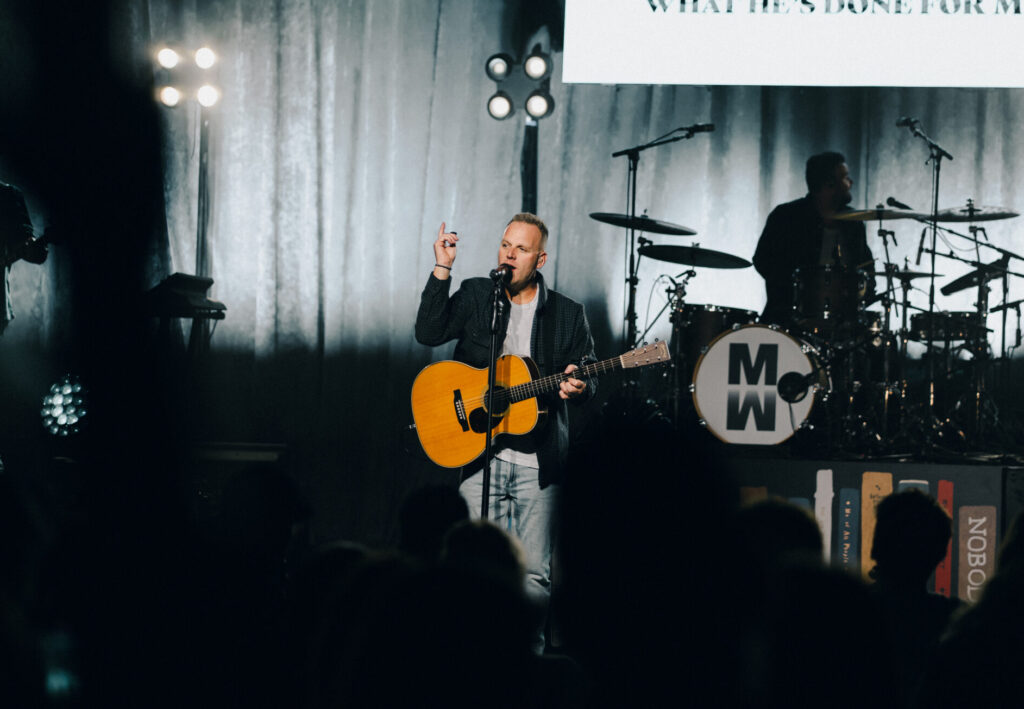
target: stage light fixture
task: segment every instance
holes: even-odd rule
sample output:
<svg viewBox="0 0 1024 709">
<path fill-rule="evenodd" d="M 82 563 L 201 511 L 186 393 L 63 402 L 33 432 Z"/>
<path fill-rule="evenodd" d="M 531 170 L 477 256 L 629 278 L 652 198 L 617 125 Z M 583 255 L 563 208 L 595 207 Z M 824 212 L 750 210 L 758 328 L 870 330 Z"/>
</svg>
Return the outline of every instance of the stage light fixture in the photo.
<svg viewBox="0 0 1024 709">
<path fill-rule="evenodd" d="M 539 119 L 550 115 L 554 107 L 554 102 L 550 95 L 540 90 L 532 92 L 526 101 L 525 110 L 532 118 Z"/>
<path fill-rule="evenodd" d="M 172 69 L 177 66 L 180 60 L 179 54 L 174 50 L 168 47 L 163 47 L 158 51 L 156 56 L 158 64 L 162 67 L 168 69 Z"/>
<path fill-rule="evenodd" d="M 486 74 L 496 83 L 495 91 L 487 101 L 487 110 L 489 115 L 496 120 L 505 120 L 514 114 L 517 109 L 525 109 L 528 123 L 547 116 L 553 112 L 554 102 L 549 92 L 549 77 L 552 71 L 552 64 L 550 55 L 544 52 L 538 43 L 522 63 L 505 52 L 490 55 L 485 65 Z"/>
<path fill-rule="evenodd" d="M 548 77 L 551 72 L 551 63 L 550 56 L 545 53 L 535 50 L 525 61 L 523 66 L 524 72 L 528 77 L 536 81 L 542 80 Z"/>
<path fill-rule="evenodd" d="M 487 108 L 489 115 L 497 120 L 503 120 L 511 116 L 514 112 L 514 106 L 509 96 L 503 92 L 499 91 L 490 97 L 488 101 Z"/>
<path fill-rule="evenodd" d="M 204 107 L 208 108 L 214 106 L 218 101 L 220 97 L 219 91 L 211 85 L 206 84 L 200 87 L 197 92 L 196 96 L 199 103 Z"/>
<path fill-rule="evenodd" d="M 197 66 L 202 69 L 210 69 L 215 63 L 217 58 L 216 55 L 212 49 L 208 47 L 202 47 L 195 52 L 195 61 Z"/>
<path fill-rule="evenodd" d="M 508 76 L 510 69 L 514 62 L 511 56 L 505 53 L 499 53 L 493 55 L 487 59 L 485 66 L 486 72 L 489 78 L 496 82 L 504 80 Z"/>
<path fill-rule="evenodd" d="M 87 410 L 85 406 L 85 390 L 77 379 L 67 374 L 62 380 L 52 385 L 43 399 L 43 406 L 41 413 L 43 426 L 53 435 L 64 437 L 78 433 L 81 427 L 82 421 L 87 414 Z"/>
<path fill-rule="evenodd" d="M 171 107 L 177 106 L 180 102 L 182 97 L 181 92 L 176 88 L 172 86 L 163 86 L 158 93 L 158 97 L 161 103 L 166 106 Z"/>
</svg>

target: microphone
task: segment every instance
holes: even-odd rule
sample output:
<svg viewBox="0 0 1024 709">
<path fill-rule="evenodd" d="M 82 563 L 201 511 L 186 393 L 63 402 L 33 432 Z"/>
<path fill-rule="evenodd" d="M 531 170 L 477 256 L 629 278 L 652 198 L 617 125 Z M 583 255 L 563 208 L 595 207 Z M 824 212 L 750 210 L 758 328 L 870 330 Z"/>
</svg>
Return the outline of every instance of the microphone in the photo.
<svg viewBox="0 0 1024 709">
<path fill-rule="evenodd" d="M 507 265 L 503 264 L 490 272 L 490 278 L 497 283 L 498 282 L 503 282 L 507 284 L 511 280 L 512 270 Z"/>
<path fill-rule="evenodd" d="M 788 403 L 797 403 L 805 398 L 809 388 L 814 382 L 817 377 L 817 372 L 813 369 L 808 375 L 802 375 L 795 371 L 787 373 L 780 377 L 777 383 L 777 390 L 780 397 Z"/>
<path fill-rule="evenodd" d="M 681 131 L 686 131 L 690 133 L 711 132 L 715 130 L 715 127 L 713 123 L 700 123 L 680 128 Z"/>
<path fill-rule="evenodd" d="M 895 199 L 895 198 L 891 196 L 885 201 L 889 206 L 898 208 L 900 209 L 909 210 L 912 208 L 907 205 Z"/>
<path fill-rule="evenodd" d="M 896 125 L 898 127 L 912 127 L 921 122 L 917 119 L 912 117 L 901 117 L 897 120 Z"/>
<path fill-rule="evenodd" d="M 921 258 L 924 246 L 926 233 L 927 233 L 927 226 L 922 231 L 922 232 L 916 257 L 915 265 L 920 265 Z"/>
</svg>

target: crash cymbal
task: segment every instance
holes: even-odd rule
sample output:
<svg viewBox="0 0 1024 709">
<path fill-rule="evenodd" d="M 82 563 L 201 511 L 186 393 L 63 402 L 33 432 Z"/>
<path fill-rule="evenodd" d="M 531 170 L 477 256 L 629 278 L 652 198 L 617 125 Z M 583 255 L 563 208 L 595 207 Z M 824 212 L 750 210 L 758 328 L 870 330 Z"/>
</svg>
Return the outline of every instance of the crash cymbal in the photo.
<svg viewBox="0 0 1024 709">
<path fill-rule="evenodd" d="M 642 215 L 632 218 L 627 214 L 595 212 L 590 213 L 590 217 L 600 222 L 627 228 L 631 228 L 648 233 L 654 233 L 668 235 L 690 236 L 697 235 L 696 231 L 687 227 L 655 219 Z"/>
<path fill-rule="evenodd" d="M 908 219 L 927 219 L 928 215 L 912 211 L 904 210 L 882 208 L 877 208 L 844 212 L 836 215 L 832 218 L 838 221 L 870 221 L 877 220 Z"/>
<path fill-rule="evenodd" d="M 940 210 L 937 216 L 937 221 L 944 222 L 973 222 L 1005 219 L 1019 216 L 1018 212 L 1003 207 L 978 205 L 968 199 L 967 206 Z"/>
<path fill-rule="evenodd" d="M 1009 257 L 1005 256 L 989 264 L 983 264 L 974 270 L 956 279 L 940 289 L 942 295 L 949 295 L 997 278 L 1005 273 Z"/>
<path fill-rule="evenodd" d="M 641 255 L 657 260 L 699 267 L 729 269 L 745 268 L 751 266 L 751 262 L 739 257 L 726 253 L 698 247 L 659 245 L 645 245 L 638 250 Z"/>
</svg>

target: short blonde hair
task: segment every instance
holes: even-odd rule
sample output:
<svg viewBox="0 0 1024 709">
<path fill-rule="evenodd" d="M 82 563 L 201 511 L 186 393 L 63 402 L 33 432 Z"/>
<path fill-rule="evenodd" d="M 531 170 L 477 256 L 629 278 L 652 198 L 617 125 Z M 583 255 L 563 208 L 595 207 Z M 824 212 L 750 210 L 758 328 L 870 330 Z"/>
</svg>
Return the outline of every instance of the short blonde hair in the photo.
<svg viewBox="0 0 1024 709">
<path fill-rule="evenodd" d="M 537 227 L 541 234 L 541 248 L 545 250 L 548 237 L 548 229 L 544 221 L 534 214 L 526 212 L 522 212 L 515 215 L 510 219 L 506 227 L 516 222 L 529 224 Z"/>
</svg>

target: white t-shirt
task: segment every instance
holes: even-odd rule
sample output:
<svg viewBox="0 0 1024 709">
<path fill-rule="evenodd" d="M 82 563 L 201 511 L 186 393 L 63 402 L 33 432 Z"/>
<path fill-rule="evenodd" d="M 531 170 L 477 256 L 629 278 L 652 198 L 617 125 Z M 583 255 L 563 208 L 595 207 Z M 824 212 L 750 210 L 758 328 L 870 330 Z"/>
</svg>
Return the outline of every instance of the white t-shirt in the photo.
<svg viewBox="0 0 1024 709">
<path fill-rule="evenodd" d="M 523 304 L 511 303 L 510 317 L 508 327 L 501 354 L 512 354 L 522 356 L 530 356 L 530 349 L 534 319 L 539 299 L 536 295 L 530 302 Z M 525 452 L 504 447 L 511 444 L 521 448 L 526 442 L 525 437 L 521 436 L 504 438 L 498 445 L 502 447 L 496 453 L 497 458 L 516 464 L 535 468 L 539 466 L 536 452 Z"/>
</svg>

